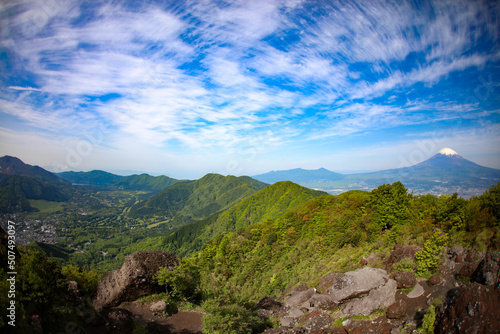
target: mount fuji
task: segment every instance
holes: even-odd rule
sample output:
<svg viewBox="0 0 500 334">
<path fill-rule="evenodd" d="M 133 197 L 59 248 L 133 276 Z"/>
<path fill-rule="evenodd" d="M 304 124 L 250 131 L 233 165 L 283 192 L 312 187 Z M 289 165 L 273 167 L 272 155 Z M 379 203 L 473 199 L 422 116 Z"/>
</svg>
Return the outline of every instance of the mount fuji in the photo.
<svg viewBox="0 0 500 334">
<path fill-rule="evenodd" d="M 305 177 L 307 170 L 301 170 L 301 178 L 292 178 L 293 174 L 288 171 L 273 172 L 254 176 L 257 180 L 265 179 L 267 183 L 284 179 L 298 183 L 303 186 L 336 194 L 350 190 L 371 190 L 382 184 L 400 181 L 411 191 L 415 194 L 423 194 L 430 193 L 436 195 L 457 193 L 463 197 L 468 197 L 480 195 L 486 190 L 500 181 L 500 170 L 482 166 L 464 158 L 450 148 L 443 148 L 430 158 L 413 166 L 368 173 L 356 174 L 342 174 L 334 173 L 328 174 L 321 168 L 323 176 L 328 175 L 335 176 L 330 179 L 324 177 L 313 179 L 317 171 L 310 171 L 310 177 Z"/>
</svg>

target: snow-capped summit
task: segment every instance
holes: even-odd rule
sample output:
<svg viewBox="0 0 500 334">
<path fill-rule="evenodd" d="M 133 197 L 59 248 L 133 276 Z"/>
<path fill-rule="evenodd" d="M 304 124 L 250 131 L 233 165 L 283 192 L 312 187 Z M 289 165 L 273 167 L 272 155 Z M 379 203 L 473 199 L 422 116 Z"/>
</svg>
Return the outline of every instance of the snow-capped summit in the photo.
<svg viewBox="0 0 500 334">
<path fill-rule="evenodd" d="M 439 154 L 450 156 L 456 155 L 458 156 L 459 154 L 455 151 L 449 148 L 445 148 L 441 149 L 438 153 Z"/>
</svg>

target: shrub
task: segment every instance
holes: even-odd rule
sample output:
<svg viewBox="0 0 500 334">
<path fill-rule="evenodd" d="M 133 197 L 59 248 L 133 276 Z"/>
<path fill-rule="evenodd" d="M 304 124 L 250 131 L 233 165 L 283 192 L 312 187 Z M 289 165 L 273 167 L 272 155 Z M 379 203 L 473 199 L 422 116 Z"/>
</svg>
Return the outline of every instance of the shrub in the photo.
<svg viewBox="0 0 500 334">
<path fill-rule="evenodd" d="M 396 272 L 400 271 L 413 272 L 413 269 L 415 265 L 415 263 L 413 259 L 409 257 L 404 257 L 398 262 L 393 264 L 393 271 Z"/>
<path fill-rule="evenodd" d="M 164 268 L 160 268 L 155 277 L 160 285 L 165 285 L 169 294 L 174 300 L 189 301 L 193 301 L 199 297 L 199 292 L 200 274 L 198 268 L 189 260 L 183 260 L 172 270 Z"/>
<path fill-rule="evenodd" d="M 419 251 L 415 255 L 418 265 L 416 273 L 420 276 L 424 276 L 428 275 L 437 270 L 440 264 L 440 254 L 444 247 L 448 237 L 447 235 L 442 233 L 440 230 L 436 230 L 432 236 L 425 242 L 423 250 Z"/>
<path fill-rule="evenodd" d="M 203 333 L 228 334 L 236 334 L 262 332 L 268 324 L 254 314 L 254 312 L 242 305 L 233 302 L 223 297 L 208 300 L 203 303 L 202 307 L 205 314 L 203 317 Z"/>
<path fill-rule="evenodd" d="M 431 305 L 426 312 L 423 319 L 422 328 L 425 334 L 430 334 L 434 333 L 434 326 L 436 315 L 435 309 L 438 306 L 442 303 L 442 298 L 440 297 L 434 300 Z"/>
</svg>

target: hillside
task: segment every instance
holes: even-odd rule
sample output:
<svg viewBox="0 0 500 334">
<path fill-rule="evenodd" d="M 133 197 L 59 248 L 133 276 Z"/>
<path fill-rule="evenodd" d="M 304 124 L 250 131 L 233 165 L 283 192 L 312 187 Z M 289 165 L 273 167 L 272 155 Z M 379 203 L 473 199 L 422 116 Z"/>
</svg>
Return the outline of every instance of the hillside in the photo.
<svg viewBox="0 0 500 334">
<path fill-rule="evenodd" d="M 99 170 L 95 170 L 88 172 L 77 172 L 71 171 L 58 173 L 59 176 L 69 181 L 73 184 L 84 185 L 92 185 L 109 186 L 114 184 L 122 177 L 114 174 Z"/>
<path fill-rule="evenodd" d="M 122 176 L 98 170 L 87 172 L 75 172 L 73 171 L 58 173 L 58 175 L 74 184 L 84 185 L 115 186 L 127 190 L 135 190 L 154 191 L 158 192 L 176 183 L 185 181 L 172 178 L 162 175 L 157 177 L 146 174 Z"/>
<path fill-rule="evenodd" d="M 29 199 L 36 200 L 57 201 L 59 202 L 68 200 L 68 196 L 62 192 L 60 188 L 55 185 L 47 183 L 25 176 L 0 174 L 0 213 L 14 213 L 26 211 L 39 211 L 30 205 Z"/>
<path fill-rule="evenodd" d="M 173 221 L 178 225 L 206 218 L 213 214 L 221 211 L 225 209 L 265 187 L 265 183 L 259 182 L 247 177 L 224 176 L 216 174 L 208 174 L 202 178 L 194 181 L 178 183 L 171 186 L 151 197 L 132 206 L 129 212 L 129 216 L 138 218 L 143 217 L 162 216 Z"/>
<path fill-rule="evenodd" d="M 163 249 L 183 257 L 201 249 L 206 242 L 222 234 L 236 231 L 249 225 L 269 219 L 274 219 L 288 211 L 316 197 L 326 195 L 324 192 L 311 190 L 300 186 L 291 182 L 279 182 L 264 188 L 247 198 L 242 200 L 221 213 L 208 218 L 180 228 L 171 234 L 162 239 Z"/>
<path fill-rule="evenodd" d="M 115 185 L 124 189 L 131 190 L 143 190 L 160 191 L 170 186 L 180 182 L 186 182 L 186 180 L 179 180 L 165 176 L 166 175 L 157 176 L 153 176 L 146 174 L 141 174 L 139 175 L 133 175 L 121 177 L 115 184 Z"/>
<path fill-rule="evenodd" d="M 5 156 L 0 158 L 0 174 L 11 175 L 16 175 L 28 177 L 39 180 L 39 181 L 57 184 L 68 184 L 70 183 L 55 174 L 54 174 L 38 166 L 33 166 L 25 163 L 21 160 L 15 157 L 9 156 Z"/>
</svg>

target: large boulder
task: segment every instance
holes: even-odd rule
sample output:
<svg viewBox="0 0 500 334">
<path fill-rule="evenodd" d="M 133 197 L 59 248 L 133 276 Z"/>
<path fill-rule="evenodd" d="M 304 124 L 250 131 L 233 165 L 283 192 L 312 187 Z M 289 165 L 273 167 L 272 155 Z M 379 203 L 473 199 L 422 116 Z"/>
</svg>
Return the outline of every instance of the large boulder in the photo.
<svg viewBox="0 0 500 334">
<path fill-rule="evenodd" d="M 436 309 L 435 333 L 443 334 L 460 333 L 500 333 L 500 310 L 499 305 L 500 295 L 500 291 L 491 286 L 487 286 L 477 283 L 471 283 L 449 291 L 446 301 Z"/>
<path fill-rule="evenodd" d="M 317 308 L 325 310 L 333 310 L 337 306 L 336 305 L 332 298 L 328 295 L 319 294 L 315 294 L 308 300 L 309 304 L 309 308 Z"/>
<path fill-rule="evenodd" d="M 417 283 L 415 274 L 412 272 L 410 272 L 401 271 L 394 274 L 394 280 L 396 280 L 398 289 L 402 289 L 413 288 L 416 284 Z"/>
<path fill-rule="evenodd" d="M 289 298 L 287 298 L 285 302 L 286 306 L 297 306 L 305 302 L 311 298 L 316 292 L 316 288 L 311 288 L 304 291 L 296 292 L 292 294 Z"/>
<path fill-rule="evenodd" d="M 376 310 L 385 308 L 391 305 L 395 302 L 395 295 L 397 287 L 397 282 L 389 278 L 386 271 L 378 268 L 365 267 L 354 271 L 348 272 L 337 277 L 333 285 L 329 290 L 329 294 L 335 303 L 340 305 L 340 307 L 346 316 L 353 315 L 368 315 Z"/>
<path fill-rule="evenodd" d="M 178 263 L 178 259 L 172 254 L 162 251 L 145 251 L 139 252 L 126 256 L 124 263 L 121 267 L 105 276 L 98 284 L 96 296 L 93 301 L 94 307 L 98 310 L 108 307 L 116 306 L 125 301 L 132 301 L 143 296 L 164 291 L 165 287 L 159 286 L 154 277 L 161 266 L 172 270 Z"/>
</svg>

